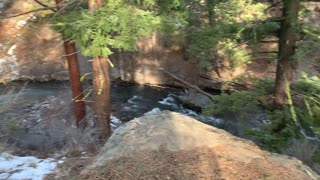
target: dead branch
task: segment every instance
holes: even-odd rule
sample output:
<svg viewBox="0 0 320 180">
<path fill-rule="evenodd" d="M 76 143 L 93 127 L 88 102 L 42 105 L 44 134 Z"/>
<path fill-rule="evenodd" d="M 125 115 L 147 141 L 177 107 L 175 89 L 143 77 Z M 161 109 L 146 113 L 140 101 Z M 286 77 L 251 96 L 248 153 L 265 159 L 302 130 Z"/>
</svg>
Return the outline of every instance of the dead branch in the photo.
<svg viewBox="0 0 320 180">
<path fill-rule="evenodd" d="M 273 4 L 272 4 L 264 10 L 265 13 L 272 8 L 277 7 L 275 6 L 280 5 L 284 3 L 282 1 L 278 1 L 280 2 L 277 2 Z"/>
<path fill-rule="evenodd" d="M 54 12 L 58 12 L 53 8 L 52 8 L 49 6 L 43 3 L 38 0 L 34 0 L 36 3 L 43 7 L 48 8 L 52 11 Z"/>
<path fill-rule="evenodd" d="M 64 9 L 71 4 L 75 2 L 76 2 L 76 0 L 68 2 L 69 3 L 62 3 L 58 5 L 53 6 L 49 6 L 43 3 L 38 0 L 33 0 L 37 3 L 42 6 L 44 7 L 36 9 L 35 9 L 25 12 L 24 12 L 14 15 L 1 18 L 0 20 L 13 18 L 28 14 L 36 12 L 50 10 L 54 12 L 56 13 L 54 14 L 57 14 L 63 11 L 63 9 Z M 57 8 L 60 7 L 60 10 L 57 11 L 56 8 Z"/>
<path fill-rule="evenodd" d="M 191 88 L 197 91 L 210 98 L 211 102 L 212 100 L 213 102 L 212 95 L 204 91 L 197 86 L 196 85 L 192 85 L 192 84 L 186 81 L 171 73 L 164 69 L 165 68 L 160 67 L 159 69 L 160 71 L 165 73 L 166 74 L 179 81 Z"/>
<path fill-rule="evenodd" d="M 234 88 L 234 87 L 238 87 L 242 89 L 248 89 L 250 88 L 245 85 L 241 83 L 233 81 L 224 80 L 220 78 L 218 78 L 210 77 L 206 75 L 200 75 L 202 74 L 198 75 L 202 78 L 213 81 L 214 82 L 229 84 L 230 85 Z M 236 91 L 235 88 L 234 91 Z"/>
<path fill-rule="evenodd" d="M 28 14 L 41 11 L 50 10 L 53 8 L 57 7 L 55 6 L 51 6 L 53 7 L 45 7 L 32 10 L 25 12 L 10 16 L 4 17 L 1 19 L 8 19 L 17 17 Z"/>
</svg>

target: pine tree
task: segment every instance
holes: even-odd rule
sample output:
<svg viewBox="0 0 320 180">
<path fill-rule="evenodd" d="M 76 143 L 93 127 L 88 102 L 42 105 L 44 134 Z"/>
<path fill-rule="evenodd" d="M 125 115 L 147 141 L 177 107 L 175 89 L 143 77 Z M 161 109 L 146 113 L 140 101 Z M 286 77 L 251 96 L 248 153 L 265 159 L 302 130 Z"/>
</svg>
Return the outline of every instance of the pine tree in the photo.
<svg viewBox="0 0 320 180">
<path fill-rule="evenodd" d="M 86 113 L 85 104 L 83 100 L 83 91 L 80 79 L 80 71 L 78 61 L 75 44 L 71 41 L 65 38 L 63 38 L 64 43 L 64 47 L 68 64 L 68 67 L 70 80 L 74 105 L 74 110 L 76 119 L 76 123 L 77 127 L 85 127 L 84 120 Z M 62 8 L 58 5 L 64 1 L 62 0 L 55 0 L 56 3 L 59 11 Z"/>
<path fill-rule="evenodd" d="M 298 20 L 299 4 L 299 0 L 283 0 L 283 20 L 281 23 L 280 42 L 279 55 L 278 59 L 276 75 L 275 92 L 274 94 L 275 98 L 274 102 L 276 106 L 282 105 L 287 103 L 287 96 L 293 76 L 294 66 L 294 57 L 298 33 L 297 34 L 298 28 Z"/>
<path fill-rule="evenodd" d="M 114 49 L 127 51 L 130 50 L 135 50 L 136 41 L 137 41 L 139 37 L 149 35 L 160 21 L 157 15 L 152 10 L 144 9 L 145 5 L 140 5 L 134 2 L 115 0 L 111 0 L 104 4 L 102 0 L 88 0 L 89 9 L 84 9 L 80 7 L 69 10 L 67 15 L 53 18 L 53 26 L 67 37 L 72 39 L 80 49 L 83 54 L 87 56 L 93 57 L 93 84 L 94 106 L 96 119 L 96 123 L 100 131 L 100 138 L 105 139 L 109 137 L 111 133 L 110 122 L 110 89 L 109 66 L 113 66 L 112 62 L 108 58 L 113 52 Z"/>
<path fill-rule="evenodd" d="M 94 107 L 97 125 L 100 132 L 100 139 L 107 139 L 111 135 L 110 118 L 111 105 L 110 96 L 110 89 L 109 66 L 109 62 L 108 57 L 98 56 L 94 56 L 92 61 L 93 73 L 93 87 L 94 103 Z M 104 1 L 100 0 L 88 0 L 89 10 L 93 13 L 98 9 L 102 7 Z"/>
</svg>

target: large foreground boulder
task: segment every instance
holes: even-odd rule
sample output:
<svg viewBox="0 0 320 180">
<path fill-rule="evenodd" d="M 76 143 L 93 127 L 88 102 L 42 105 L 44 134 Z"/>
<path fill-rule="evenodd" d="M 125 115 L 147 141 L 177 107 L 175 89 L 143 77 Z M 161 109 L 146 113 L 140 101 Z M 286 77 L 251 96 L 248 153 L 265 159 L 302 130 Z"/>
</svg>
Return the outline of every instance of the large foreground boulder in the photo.
<svg viewBox="0 0 320 180">
<path fill-rule="evenodd" d="M 299 180 L 320 179 L 318 175 L 298 160 L 294 158 L 282 155 L 269 153 L 260 149 L 252 142 L 238 138 L 225 131 L 209 126 L 189 117 L 177 113 L 164 111 L 158 114 L 146 116 L 131 121 L 117 129 L 105 145 L 95 161 L 82 172 L 85 179 L 160 179 L 239 179 L 260 179 Z"/>
</svg>

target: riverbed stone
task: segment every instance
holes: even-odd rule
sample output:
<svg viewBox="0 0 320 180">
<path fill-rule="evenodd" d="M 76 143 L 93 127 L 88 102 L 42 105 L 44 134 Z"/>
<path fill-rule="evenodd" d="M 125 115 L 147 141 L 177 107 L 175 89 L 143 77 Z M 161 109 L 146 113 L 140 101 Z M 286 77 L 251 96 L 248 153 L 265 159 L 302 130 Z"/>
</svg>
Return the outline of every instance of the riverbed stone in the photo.
<svg viewBox="0 0 320 180">
<path fill-rule="evenodd" d="M 207 96 L 193 90 L 189 90 L 189 91 L 182 95 L 177 97 L 182 101 L 183 104 L 199 107 L 202 108 L 204 108 L 213 102 L 212 101 L 208 96 Z"/>
</svg>

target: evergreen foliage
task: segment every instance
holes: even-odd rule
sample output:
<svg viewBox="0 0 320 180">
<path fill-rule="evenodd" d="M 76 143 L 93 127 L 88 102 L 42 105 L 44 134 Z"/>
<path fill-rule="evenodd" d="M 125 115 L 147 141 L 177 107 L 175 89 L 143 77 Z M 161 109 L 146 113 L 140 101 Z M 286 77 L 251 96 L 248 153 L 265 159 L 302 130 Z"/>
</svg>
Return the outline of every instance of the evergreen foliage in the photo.
<svg viewBox="0 0 320 180">
<path fill-rule="evenodd" d="M 126 51 L 135 49 L 136 41 L 140 37 L 149 35 L 159 23 L 160 20 L 153 11 L 145 10 L 118 0 L 109 0 L 103 7 L 92 13 L 85 9 L 80 8 L 69 11 L 61 16 L 57 16 L 52 19 L 53 23 L 53 27 L 63 34 L 65 36 L 73 40 L 84 55 L 93 57 L 98 56 L 106 57 L 112 54 L 112 49 L 124 50 Z"/>
<path fill-rule="evenodd" d="M 271 123 L 254 130 L 248 130 L 248 134 L 253 135 L 255 141 L 263 148 L 275 152 L 282 152 L 282 150 L 289 146 L 293 139 L 302 139 L 306 138 L 313 139 L 320 139 L 320 80 L 318 76 L 309 77 L 305 74 L 302 74 L 300 79 L 291 85 L 291 95 L 295 100 L 292 106 L 284 106 L 280 108 L 266 110 L 267 116 Z M 273 93 L 274 85 L 274 80 L 268 80 L 258 79 L 254 86 L 254 91 L 248 92 L 247 91 L 237 92 L 230 94 L 222 94 L 214 97 L 215 102 L 203 110 L 204 114 L 219 116 L 224 115 L 224 116 L 232 114 L 227 118 L 237 119 L 239 116 L 241 120 L 250 118 L 250 115 L 257 113 L 260 107 L 264 105 L 259 99 L 263 96 L 268 95 Z M 296 102 L 299 98 L 301 102 Z M 296 117 L 297 122 L 293 121 Z"/>
<path fill-rule="evenodd" d="M 135 50 L 135 45 L 138 38 L 150 34 L 153 30 L 157 29 L 172 42 L 182 43 L 186 44 L 186 51 L 191 61 L 198 63 L 200 67 L 211 69 L 213 64 L 218 58 L 228 60 L 231 68 L 234 68 L 250 61 L 254 48 L 252 48 L 257 41 L 265 36 L 278 30 L 279 26 L 277 23 L 267 21 L 270 16 L 263 12 L 267 7 L 267 3 L 261 3 L 251 0 L 219 0 L 212 3 L 202 3 L 195 0 L 190 1 L 182 0 L 167 1 L 145 0 L 127 0 L 123 1 L 115 0 L 111 0 L 104 4 L 104 7 L 91 14 L 84 5 L 82 8 L 71 8 L 62 16 L 54 16 L 53 21 L 53 26 L 67 37 L 72 38 L 85 56 L 107 56 L 112 54 L 112 49 L 116 49 L 128 51 Z M 201 21 L 198 28 L 195 21 Z M 201 9 L 192 9 L 199 6 Z M 196 14 L 200 14 L 197 20 Z"/>
<path fill-rule="evenodd" d="M 303 103 L 296 108 L 298 119 L 300 120 L 301 126 L 305 129 L 308 136 L 310 136 L 320 138 L 320 84 L 320 80 L 318 76 L 309 77 L 305 74 L 302 74 L 301 79 L 292 85 L 292 87 L 293 91 L 300 95 L 303 99 Z"/>
<path fill-rule="evenodd" d="M 318 52 L 320 41 L 320 24 L 318 20 L 318 19 L 309 18 L 314 16 L 317 12 L 312 11 L 314 10 L 309 9 L 305 6 L 304 5 L 299 15 L 299 20 L 301 35 L 302 35 L 300 40 L 297 45 L 296 58 L 297 60 L 301 61 L 305 60 L 306 57 L 318 56 Z M 316 15 L 315 18 L 317 17 Z M 318 63 L 320 62 L 319 60 Z"/>
<path fill-rule="evenodd" d="M 219 116 L 224 115 L 228 115 L 232 118 L 235 118 L 240 117 L 240 119 L 245 119 L 249 115 L 252 113 L 256 113 L 259 109 L 258 104 L 259 106 L 258 99 L 255 93 L 244 91 L 240 92 L 238 92 L 230 94 L 231 95 L 223 93 L 222 95 L 213 96 L 214 103 L 206 107 L 203 111 L 204 114 L 209 115 L 217 115 Z"/>
<path fill-rule="evenodd" d="M 204 23 L 200 28 L 194 28 L 190 31 L 187 51 L 192 61 L 197 63 L 204 68 L 211 69 L 213 61 L 219 58 L 222 58 L 229 61 L 231 69 L 237 67 L 245 63 L 249 63 L 251 58 L 253 48 L 249 49 L 259 40 L 269 34 L 277 31 L 279 27 L 278 23 L 268 21 L 269 17 L 264 11 L 267 7 L 267 3 L 261 3 L 250 0 L 232 0 L 226 1 L 221 0 L 213 2 L 213 7 L 206 7 L 213 10 L 213 17 L 208 17 L 213 19 L 214 23 Z M 191 22 L 189 26 L 193 26 Z"/>
</svg>

